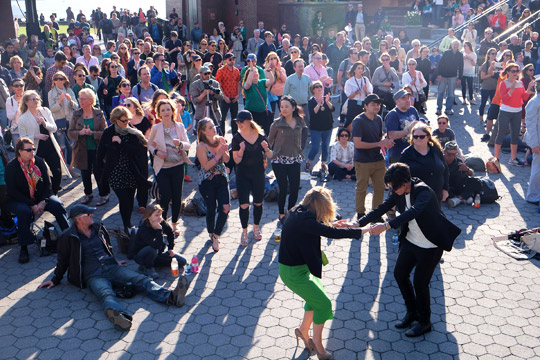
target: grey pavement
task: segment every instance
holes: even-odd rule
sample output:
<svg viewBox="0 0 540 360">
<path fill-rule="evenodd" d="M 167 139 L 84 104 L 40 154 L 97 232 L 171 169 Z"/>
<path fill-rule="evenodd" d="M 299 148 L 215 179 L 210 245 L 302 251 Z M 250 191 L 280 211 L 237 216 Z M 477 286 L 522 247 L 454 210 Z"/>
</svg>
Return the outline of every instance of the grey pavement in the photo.
<svg viewBox="0 0 540 360">
<path fill-rule="evenodd" d="M 200 260 L 201 273 L 189 276 L 192 281 L 184 307 L 177 308 L 155 303 L 141 295 L 121 302 L 135 314 L 132 329 L 124 333 L 116 331 L 105 317 L 101 305 L 88 290 L 80 290 L 64 281 L 51 290 L 36 289 L 41 282 L 49 279 L 55 265 L 55 256 L 39 257 L 36 245 L 30 249 L 31 261 L 24 265 L 17 264 L 18 246 L 0 247 L 0 359 L 302 359 L 309 358 L 302 345 L 297 347 L 293 332 L 303 317 L 303 301 L 284 286 L 278 275 L 278 243 L 271 237 L 276 225 L 277 203 L 265 203 L 262 222 L 263 240 L 255 242 L 250 231 L 250 246 L 240 247 L 240 225 L 237 201 L 232 201 L 232 210 L 221 241 L 221 250 L 215 254 L 208 245 L 204 218 L 181 217 L 182 233 L 176 240 L 176 249 L 189 259 L 196 254 Z M 392 231 L 377 237 L 364 236 L 361 240 L 323 240 L 323 247 L 330 263 L 323 270 L 323 283 L 333 303 L 335 318 L 327 323 L 323 335 L 328 349 L 338 359 L 540 359 L 540 291 L 539 260 L 517 261 L 495 249 L 491 243 L 491 237 L 505 234 L 515 229 L 538 226 L 537 207 L 524 201 L 530 169 L 506 166 L 508 155 L 502 154 L 502 174 L 489 176 L 494 180 L 502 199 L 495 204 L 484 204 L 478 209 L 463 204 L 451 210 L 444 205 L 444 213 L 463 230 L 452 251 L 446 253 L 431 282 L 433 332 L 411 340 L 392 325 L 404 314 L 405 308 L 393 274 L 398 247 L 391 244 Z M 479 140 L 483 129 L 475 112 L 464 106 L 457 106 L 451 124 L 465 153 L 474 153 L 486 159 L 491 155 L 490 149 Z M 324 185 L 331 189 L 344 217 L 354 217 L 354 183 L 330 181 Z M 110 228 L 121 228 L 121 220 L 115 200 L 98 210 L 96 216 Z M 82 197 L 82 184 L 77 180 L 65 181 L 61 198 L 68 207 Z M 161 269 L 159 283 L 172 288 L 174 280 L 168 269 Z M 191 166 L 189 172 L 194 181 L 185 185 L 184 198 L 196 187 L 197 172 Z M 318 181 L 306 180 L 301 183 L 301 196 Z M 430 99 L 428 115 L 434 125 L 435 101 Z M 133 223 L 141 218 L 134 210 Z M 134 270 L 138 267 L 130 260 L 128 266 Z M 371 205 L 371 194 L 366 203 Z"/>
</svg>

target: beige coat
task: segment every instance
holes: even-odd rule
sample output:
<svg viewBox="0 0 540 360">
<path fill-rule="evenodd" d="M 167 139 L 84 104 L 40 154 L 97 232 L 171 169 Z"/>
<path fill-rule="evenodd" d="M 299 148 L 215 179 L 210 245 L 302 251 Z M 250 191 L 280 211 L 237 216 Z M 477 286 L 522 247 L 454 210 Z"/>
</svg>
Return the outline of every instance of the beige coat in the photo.
<svg viewBox="0 0 540 360">
<path fill-rule="evenodd" d="M 165 143 L 165 139 L 163 123 L 162 122 L 155 125 L 151 128 L 150 134 L 148 140 L 148 149 L 152 155 L 155 149 L 159 151 L 165 152 L 167 151 Z M 182 145 L 182 150 L 189 151 L 190 145 L 184 126 L 181 122 L 175 122 L 176 126 L 176 132 L 178 135 Z M 157 175 L 163 166 L 164 160 L 158 156 L 154 156 L 153 168 L 156 175 Z M 186 161 L 187 156 L 184 156 L 184 161 Z"/>
</svg>

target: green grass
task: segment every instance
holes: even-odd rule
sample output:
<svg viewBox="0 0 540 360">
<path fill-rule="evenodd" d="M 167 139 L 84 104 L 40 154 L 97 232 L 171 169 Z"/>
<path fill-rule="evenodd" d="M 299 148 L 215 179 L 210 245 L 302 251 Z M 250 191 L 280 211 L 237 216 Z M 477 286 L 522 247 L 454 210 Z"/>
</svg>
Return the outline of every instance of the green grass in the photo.
<svg viewBox="0 0 540 360">
<path fill-rule="evenodd" d="M 67 34 L 67 30 L 68 26 L 66 25 L 59 25 L 60 29 L 59 34 Z M 19 31 L 19 35 L 24 34 L 26 34 L 26 26 L 24 25 L 20 25 Z M 40 28 L 43 30 L 43 27 Z"/>
</svg>

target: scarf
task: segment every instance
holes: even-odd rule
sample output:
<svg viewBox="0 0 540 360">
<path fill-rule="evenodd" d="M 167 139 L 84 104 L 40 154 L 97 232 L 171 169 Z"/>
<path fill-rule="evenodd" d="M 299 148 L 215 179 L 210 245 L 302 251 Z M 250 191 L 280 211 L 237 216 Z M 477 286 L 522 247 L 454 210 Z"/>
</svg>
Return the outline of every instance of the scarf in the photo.
<svg viewBox="0 0 540 360">
<path fill-rule="evenodd" d="M 147 141 L 143 133 L 137 129 L 130 126 L 126 128 L 122 128 L 116 124 L 114 124 L 115 128 L 115 132 L 119 134 L 120 135 L 126 135 L 130 134 L 136 136 L 140 144 L 144 145 L 142 146 L 147 146 Z"/>
<path fill-rule="evenodd" d="M 35 160 L 30 161 L 29 165 L 27 166 L 22 162 L 19 157 L 18 160 L 22 169 L 28 184 L 31 199 L 34 200 L 34 194 L 37 186 L 37 182 L 41 180 L 41 172 L 39 168 L 35 164 Z"/>
</svg>

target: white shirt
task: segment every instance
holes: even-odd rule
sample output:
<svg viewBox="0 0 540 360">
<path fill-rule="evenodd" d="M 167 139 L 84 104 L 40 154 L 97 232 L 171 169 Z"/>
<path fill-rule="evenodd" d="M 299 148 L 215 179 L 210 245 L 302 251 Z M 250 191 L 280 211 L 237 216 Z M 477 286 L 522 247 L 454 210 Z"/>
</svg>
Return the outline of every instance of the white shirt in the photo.
<svg viewBox="0 0 540 360">
<path fill-rule="evenodd" d="M 353 100 L 363 101 L 367 96 L 369 94 L 373 92 L 373 87 L 371 83 L 368 78 L 363 76 L 360 80 L 353 76 L 347 80 L 344 87 L 344 91 L 347 96 L 348 97 L 358 90 L 361 90 L 361 92 L 355 96 Z M 364 90 L 364 85 L 367 85 L 367 94 Z"/>
<path fill-rule="evenodd" d="M 76 61 L 78 63 L 83 63 L 86 67 L 88 69 L 91 67 L 89 66 L 95 65 L 99 67 L 100 66 L 99 61 L 97 58 L 98 57 L 91 56 L 89 61 L 88 59 L 88 62 L 84 56 L 79 56 Z"/>
<path fill-rule="evenodd" d="M 417 246 L 423 248 L 436 248 L 437 246 L 432 243 L 425 237 L 420 228 L 416 220 L 414 219 L 408 222 L 408 227 L 409 229 L 406 238 L 408 241 Z M 410 194 L 405 194 L 406 202 L 406 210 L 410 209 L 411 205 Z"/>
</svg>

